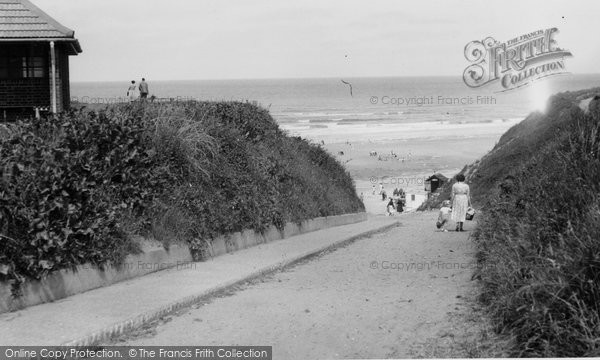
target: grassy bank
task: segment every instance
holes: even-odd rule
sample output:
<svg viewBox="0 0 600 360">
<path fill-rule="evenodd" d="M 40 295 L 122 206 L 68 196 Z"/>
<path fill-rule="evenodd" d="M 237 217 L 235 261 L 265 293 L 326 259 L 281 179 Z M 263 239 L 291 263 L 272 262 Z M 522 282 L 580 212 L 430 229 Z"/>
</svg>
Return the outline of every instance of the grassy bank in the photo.
<svg viewBox="0 0 600 360">
<path fill-rule="evenodd" d="M 478 162 L 463 169 L 471 186 L 474 202 L 481 209 L 475 239 L 479 266 L 476 276 L 483 284 L 480 299 L 489 311 L 498 332 L 512 338 L 514 347 L 508 350 L 511 356 L 600 356 L 600 115 L 597 110 L 585 113 L 577 106 L 581 100 L 600 93 L 600 88 L 552 96 L 547 112 L 533 114 L 504 134 L 494 149 Z M 449 185 L 442 189 L 442 198 L 449 195 Z"/>
<path fill-rule="evenodd" d="M 0 280 L 12 282 L 15 289 L 27 278 L 40 278 L 50 272 L 84 263 L 93 263 L 101 266 L 109 262 L 119 263 L 127 254 L 138 251 L 132 235 L 152 236 L 166 244 L 175 241 L 188 243 L 196 259 L 202 259 L 212 238 L 248 228 L 263 232 L 269 225 L 281 228 L 288 221 L 298 222 L 310 218 L 362 211 L 364 207 L 355 194 L 353 181 L 342 165 L 320 147 L 282 132 L 266 110 L 248 103 L 228 102 L 190 102 L 173 104 L 119 105 L 98 112 L 82 110 L 53 119 L 21 122 L 0 128 L 0 258 Z"/>
</svg>

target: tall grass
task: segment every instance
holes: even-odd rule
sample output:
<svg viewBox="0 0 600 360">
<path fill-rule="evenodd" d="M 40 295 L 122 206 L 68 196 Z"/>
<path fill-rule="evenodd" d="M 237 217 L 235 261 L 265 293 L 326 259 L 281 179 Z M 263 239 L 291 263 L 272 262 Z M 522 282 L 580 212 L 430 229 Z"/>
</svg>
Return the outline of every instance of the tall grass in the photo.
<svg viewBox="0 0 600 360">
<path fill-rule="evenodd" d="M 156 108 L 144 108 L 145 112 L 144 117 L 148 118 L 148 131 L 151 136 L 151 140 L 155 151 L 162 154 L 168 154 L 170 161 L 185 163 L 190 167 L 187 170 L 189 174 L 200 173 L 208 176 L 207 164 L 215 155 L 217 143 L 214 138 L 207 133 L 204 124 L 196 120 L 193 115 L 187 114 L 181 106 L 168 106 Z"/>
<path fill-rule="evenodd" d="M 554 97 L 548 114 L 537 114 L 520 125 L 521 132 L 513 130 L 505 135 L 494 152 L 483 159 L 471 179 L 483 210 L 475 237 L 480 266 L 477 275 L 483 285 L 481 300 L 488 308 L 499 332 L 509 335 L 516 340 L 514 349 L 510 349 L 512 356 L 599 356 L 600 351 L 600 119 L 596 113 L 585 114 L 576 106 L 582 92 L 561 94 Z M 501 170 L 487 171 L 498 166 Z"/>
</svg>

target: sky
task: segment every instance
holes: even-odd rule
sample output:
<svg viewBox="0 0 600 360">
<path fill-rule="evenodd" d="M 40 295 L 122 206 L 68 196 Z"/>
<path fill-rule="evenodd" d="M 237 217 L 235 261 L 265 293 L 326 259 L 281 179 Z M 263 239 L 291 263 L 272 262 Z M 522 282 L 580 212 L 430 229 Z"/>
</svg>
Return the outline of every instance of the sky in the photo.
<svg viewBox="0 0 600 360">
<path fill-rule="evenodd" d="M 30 0 L 64 25 L 74 30 L 84 52 L 71 60 L 71 81 L 119 81 L 144 77 L 154 80 L 240 79 L 405 76 L 460 76 L 469 64 L 464 56 L 464 46 L 471 41 L 492 37 L 499 41 L 505 41 L 536 30 L 557 27 L 560 31 L 556 38 L 559 46 L 572 52 L 573 57 L 566 60 L 567 70 L 574 73 L 600 73 L 600 43 L 596 40 L 599 28 L 600 1 L 594 0 L 522 0 L 484 1 L 448 0 L 334 0 L 168 0 Z"/>
</svg>

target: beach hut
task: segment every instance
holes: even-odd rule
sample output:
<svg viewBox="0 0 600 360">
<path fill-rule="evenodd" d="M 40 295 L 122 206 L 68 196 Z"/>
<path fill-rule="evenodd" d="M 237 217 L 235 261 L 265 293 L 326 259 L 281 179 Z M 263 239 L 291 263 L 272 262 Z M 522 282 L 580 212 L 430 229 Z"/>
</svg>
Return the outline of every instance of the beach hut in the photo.
<svg viewBox="0 0 600 360">
<path fill-rule="evenodd" d="M 69 56 L 76 55 L 82 52 L 79 42 L 74 36 L 74 31 L 65 27 L 27 0 L 0 0 L 0 121 L 12 120 L 18 117 L 28 117 L 44 112 L 58 113 L 70 107 Z"/>
<path fill-rule="evenodd" d="M 449 180 L 449 179 L 440 173 L 436 173 L 425 180 L 425 191 L 432 193 L 434 192 L 446 182 Z"/>
</svg>

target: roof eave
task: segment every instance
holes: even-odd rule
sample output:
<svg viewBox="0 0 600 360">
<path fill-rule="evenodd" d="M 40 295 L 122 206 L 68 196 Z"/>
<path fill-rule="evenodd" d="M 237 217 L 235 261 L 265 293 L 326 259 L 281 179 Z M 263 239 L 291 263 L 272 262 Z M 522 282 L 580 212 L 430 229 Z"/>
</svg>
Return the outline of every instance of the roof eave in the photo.
<svg viewBox="0 0 600 360">
<path fill-rule="evenodd" d="M 74 38 L 65 38 L 61 37 L 53 38 L 42 38 L 36 37 L 38 38 L 1 38 L 0 43 L 3 42 L 51 42 L 51 41 L 68 43 L 72 51 L 70 55 L 77 55 L 83 51 L 78 40 Z"/>
<path fill-rule="evenodd" d="M 72 55 L 77 55 L 81 53 L 82 53 L 82 49 L 78 40 L 76 39 L 72 39 L 74 40 L 70 42 L 70 44 L 74 51 L 74 54 Z"/>
</svg>

